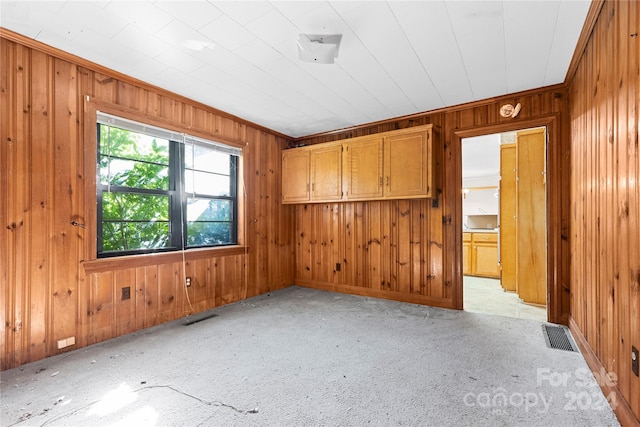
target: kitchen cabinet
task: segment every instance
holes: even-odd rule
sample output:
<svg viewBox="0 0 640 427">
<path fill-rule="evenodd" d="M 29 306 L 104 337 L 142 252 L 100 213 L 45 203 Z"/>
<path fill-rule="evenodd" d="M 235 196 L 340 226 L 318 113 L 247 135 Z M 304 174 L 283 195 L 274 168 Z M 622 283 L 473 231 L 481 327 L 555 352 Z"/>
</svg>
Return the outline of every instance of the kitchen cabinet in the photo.
<svg viewBox="0 0 640 427">
<path fill-rule="evenodd" d="M 284 150 L 282 154 L 282 203 L 300 203 L 313 202 L 426 198 L 434 196 L 433 145 L 434 132 L 432 124 L 322 144 Z"/>
<path fill-rule="evenodd" d="M 340 200 L 342 197 L 342 145 L 328 145 L 315 148 L 310 151 L 310 184 L 311 188 L 310 197 L 310 201 L 329 201 Z"/>
<path fill-rule="evenodd" d="M 463 275 L 471 275 L 472 270 L 471 267 L 471 233 L 465 232 L 463 235 Z"/>
<path fill-rule="evenodd" d="M 384 196 L 388 198 L 405 198 L 415 196 L 430 196 L 432 191 L 431 174 L 431 153 L 429 141 L 430 133 L 422 131 L 414 131 L 386 137 L 384 141 Z"/>
<path fill-rule="evenodd" d="M 498 261 L 498 233 L 466 232 L 463 236 L 463 274 L 473 276 L 500 278 L 500 267 Z"/>
<path fill-rule="evenodd" d="M 282 151 L 282 203 L 298 203 L 330 201 L 340 200 L 343 196 L 342 181 L 342 144 L 324 144 L 312 147 L 301 147 Z"/>
<path fill-rule="evenodd" d="M 282 152 L 282 199 L 283 203 L 295 203 L 309 201 L 310 195 L 310 151 L 306 149 L 294 149 L 290 150 L 286 150 Z"/>
<path fill-rule="evenodd" d="M 517 291 L 516 268 L 517 240 L 516 227 L 517 222 L 516 213 L 516 201 L 517 197 L 516 186 L 516 144 L 505 144 L 501 146 L 500 169 L 501 180 L 500 181 L 500 199 L 499 203 L 500 221 L 500 256 L 502 272 L 501 283 L 502 287 L 508 291 Z"/>
<path fill-rule="evenodd" d="M 545 210 L 546 202 L 546 179 L 545 152 L 546 132 L 544 128 L 538 128 L 519 132 L 516 136 L 516 144 L 501 145 L 500 218 L 500 257 L 502 272 L 501 284 L 505 290 L 515 291 L 523 302 L 542 305 L 546 305 L 547 253 L 546 243 L 547 231 Z"/>
<path fill-rule="evenodd" d="M 517 293 L 524 302 L 545 305 L 547 294 L 547 228 L 545 211 L 546 201 L 546 174 L 545 151 L 546 130 L 541 128 L 518 132 L 517 139 L 516 168 L 517 172 L 516 187 L 517 194 L 516 201 L 516 213 L 517 219 L 516 230 L 517 236 L 516 261 L 517 283 Z"/>
<path fill-rule="evenodd" d="M 347 185 L 346 196 L 347 200 L 367 199 L 377 199 L 383 196 L 383 137 L 370 137 L 368 138 L 359 138 L 345 144 L 345 150 L 347 158 L 346 163 L 346 183 Z"/>
</svg>

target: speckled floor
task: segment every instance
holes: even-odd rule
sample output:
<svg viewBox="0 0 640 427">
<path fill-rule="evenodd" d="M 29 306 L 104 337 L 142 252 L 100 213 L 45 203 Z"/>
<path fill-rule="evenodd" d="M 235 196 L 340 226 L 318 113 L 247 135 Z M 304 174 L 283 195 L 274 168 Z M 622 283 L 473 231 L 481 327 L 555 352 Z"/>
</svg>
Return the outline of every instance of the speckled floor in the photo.
<svg viewBox="0 0 640 427">
<path fill-rule="evenodd" d="M 465 311 L 509 317 L 542 321 L 543 322 L 547 320 L 546 308 L 534 305 L 526 304 L 522 302 L 516 293 L 504 291 L 500 284 L 500 280 L 494 279 L 469 276 L 464 276 L 463 306 Z"/>
<path fill-rule="evenodd" d="M 511 319 L 506 323 L 503 317 L 292 287 L 209 311 L 218 316 L 185 326 L 185 318 L 0 373 L 0 426 L 259 426 L 480 426 L 619 426 L 617 419 L 580 353 L 547 348 L 540 322 L 524 319 Z"/>
</svg>

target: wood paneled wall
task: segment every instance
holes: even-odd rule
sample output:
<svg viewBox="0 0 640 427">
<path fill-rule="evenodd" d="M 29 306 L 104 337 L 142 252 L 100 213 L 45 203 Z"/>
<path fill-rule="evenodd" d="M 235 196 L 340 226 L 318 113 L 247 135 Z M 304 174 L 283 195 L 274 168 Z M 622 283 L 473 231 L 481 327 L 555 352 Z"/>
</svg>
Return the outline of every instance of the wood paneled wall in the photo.
<svg viewBox="0 0 640 427">
<path fill-rule="evenodd" d="M 220 112 L 94 65 L 8 32 L 2 32 L 0 39 L 0 264 L 0 369 L 6 369 L 80 347 L 292 284 L 295 264 L 293 230 L 294 208 L 280 204 L 280 173 L 281 149 L 289 143 L 286 138 Z M 103 262 L 90 260 L 95 257 L 95 218 L 87 218 L 95 209 L 95 151 L 95 123 L 87 120 L 87 111 L 96 103 L 141 120 L 148 120 L 202 136 L 243 146 L 244 202 L 240 226 L 242 243 L 239 247 L 186 252 L 184 263 L 181 254 L 165 254 L 122 258 Z M 121 300 L 121 288 L 131 288 L 131 300 Z M 186 289 L 183 284 L 186 275 L 192 277 L 192 286 Z M 72 336 L 76 343 L 59 350 L 59 341 L 70 345 Z M 73 226 L 73 221 L 86 226 Z"/>
<path fill-rule="evenodd" d="M 569 205 L 568 110 L 567 91 L 563 85 L 541 89 L 345 130 L 298 139 L 296 143 L 315 144 L 432 123 L 440 133 L 434 151 L 436 177 L 438 181 L 438 197 L 433 200 L 413 201 L 390 201 L 301 205 L 296 208 L 296 283 L 301 285 L 451 308 L 462 308 L 462 183 L 461 138 L 485 134 L 510 131 L 545 125 L 549 131 L 548 154 L 548 247 L 549 319 L 561 323 L 567 323 L 569 311 L 569 252 L 568 239 Z M 504 103 L 523 104 L 518 118 L 502 118 L 498 111 Z M 340 272 L 336 270 L 336 263 L 342 263 Z"/>
<path fill-rule="evenodd" d="M 432 208 L 431 201 L 423 199 L 305 205 L 296 205 L 296 233 L 297 239 L 296 262 L 296 283 L 320 288 L 442 306 L 442 300 L 451 300 L 451 286 L 444 286 L 442 271 L 442 237 L 432 235 L 429 240 L 424 240 L 427 230 L 441 230 L 442 218 L 438 209 Z"/>
<path fill-rule="evenodd" d="M 569 82 L 570 98 L 572 172 L 571 177 L 571 326 L 592 355 L 592 361 L 617 377 L 617 389 L 637 419 L 640 419 L 640 379 L 631 372 L 632 345 L 640 349 L 640 161 L 638 142 L 638 130 L 640 95 L 640 3 L 632 1 L 606 1 L 602 7 L 575 74 Z M 629 416 L 625 421 L 630 425 L 635 421 Z"/>
</svg>

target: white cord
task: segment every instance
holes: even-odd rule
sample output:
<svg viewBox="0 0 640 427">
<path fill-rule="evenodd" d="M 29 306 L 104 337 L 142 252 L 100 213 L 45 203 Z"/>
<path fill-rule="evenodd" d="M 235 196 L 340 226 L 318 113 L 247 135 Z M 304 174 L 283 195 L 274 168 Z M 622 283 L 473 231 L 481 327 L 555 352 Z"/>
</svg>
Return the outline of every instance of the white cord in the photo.
<svg viewBox="0 0 640 427">
<path fill-rule="evenodd" d="M 243 300 L 247 300 L 248 290 L 248 275 L 249 265 L 248 250 L 247 233 L 247 229 L 249 222 L 247 216 L 247 206 L 248 200 L 245 181 L 243 176 L 242 179 L 243 205 L 243 217 L 244 221 L 243 230 L 243 241 L 242 243 L 244 247 L 244 295 Z M 245 147 L 247 147 L 249 143 L 245 143 Z M 244 167 L 243 170 L 244 173 Z"/>
<path fill-rule="evenodd" d="M 186 313 L 187 315 L 191 314 L 195 314 L 195 310 L 191 303 L 187 285 L 186 272 L 186 259 L 184 243 L 185 241 L 184 229 L 185 231 L 184 216 L 184 210 L 182 206 L 180 208 L 180 214 L 181 218 L 180 225 L 180 229 L 181 241 L 183 246 L 181 250 L 182 254 L 182 274 L 183 272 L 182 282 L 189 307 L 191 311 Z M 179 164 L 182 165 L 181 147 L 179 147 L 178 156 Z M 181 196 L 180 200 L 181 205 L 183 201 Z M 183 146 L 185 136 L 183 133 Z"/>
</svg>

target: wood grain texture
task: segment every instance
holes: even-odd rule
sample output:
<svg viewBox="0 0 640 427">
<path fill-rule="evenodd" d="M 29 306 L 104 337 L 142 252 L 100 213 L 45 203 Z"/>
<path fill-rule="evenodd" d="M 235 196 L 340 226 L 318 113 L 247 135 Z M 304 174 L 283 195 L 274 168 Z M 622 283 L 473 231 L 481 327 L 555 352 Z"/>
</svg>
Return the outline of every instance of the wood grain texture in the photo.
<svg viewBox="0 0 640 427">
<path fill-rule="evenodd" d="M 24 44 L 3 35 L 0 39 L 0 162 L 0 296 L 0 369 L 6 369 L 201 311 L 291 285 L 294 273 L 293 207 L 281 205 L 281 150 L 290 142 L 283 137 L 198 104 L 89 64 L 28 41 Z M 238 146 L 243 149 L 241 180 L 240 245 L 236 247 L 189 251 L 184 254 L 165 254 L 122 258 L 118 260 L 96 260 L 96 222 L 95 213 L 96 148 L 95 111 L 97 107 L 114 114 Z M 59 349 L 57 341 L 75 336 L 76 345 Z M 122 288 L 130 288 L 130 299 L 122 299 Z M 182 286 L 187 275 L 193 279 L 191 287 Z M 72 220 L 85 226 L 73 226 Z"/>
<path fill-rule="evenodd" d="M 547 237 L 545 233 L 547 220 L 544 208 L 546 200 L 546 176 L 545 163 L 546 130 L 542 128 L 517 132 L 516 157 L 517 170 L 516 189 L 516 260 L 517 294 L 524 302 L 543 305 L 547 304 L 547 290 L 546 277 L 547 259 L 546 255 Z"/>
<path fill-rule="evenodd" d="M 500 203 L 499 207 L 500 219 L 500 250 L 501 272 L 501 284 L 504 289 L 508 291 L 516 291 L 516 250 L 517 246 L 516 233 L 516 144 L 502 144 L 500 151 L 500 166 L 501 170 L 500 191 Z"/>
<path fill-rule="evenodd" d="M 461 138 L 484 134 L 511 131 L 546 125 L 550 136 L 548 179 L 553 182 L 546 208 L 549 221 L 548 237 L 547 278 L 553 298 L 549 306 L 549 320 L 565 324 L 569 314 L 569 249 L 566 238 L 569 219 L 569 169 L 567 123 L 567 92 L 563 86 L 555 86 L 412 116 L 295 140 L 309 145 L 363 136 L 432 123 L 439 134 L 433 147 L 435 194 L 434 200 L 407 201 L 351 202 L 335 205 L 344 221 L 337 229 L 344 230 L 347 240 L 344 250 L 337 258 L 346 260 L 346 274 L 332 276 L 330 281 L 322 280 L 319 269 L 306 261 L 314 257 L 317 247 L 307 244 L 324 231 L 321 224 L 311 219 L 323 215 L 322 207 L 309 204 L 296 209 L 297 248 L 304 247 L 303 252 L 297 254 L 296 284 L 351 292 L 421 303 L 427 298 L 429 304 L 450 308 L 462 308 L 462 185 Z M 517 119 L 504 119 L 498 113 L 501 105 L 522 103 L 522 110 Z M 341 231 L 331 237 L 338 238 Z"/>
<path fill-rule="evenodd" d="M 619 418 L 631 426 L 640 419 L 640 379 L 631 372 L 631 347 L 640 348 L 640 160 L 638 144 L 638 119 L 640 75 L 640 3 L 624 1 L 604 1 L 594 18 L 593 29 L 570 82 L 571 152 L 572 166 L 571 181 L 571 314 L 574 333 L 579 334 L 579 340 L 591 356 L 588 360 L 592 369 L 603 369 L 617 377 L 616 395 L 625 400 L 616 409 Z"/>
</svg>

